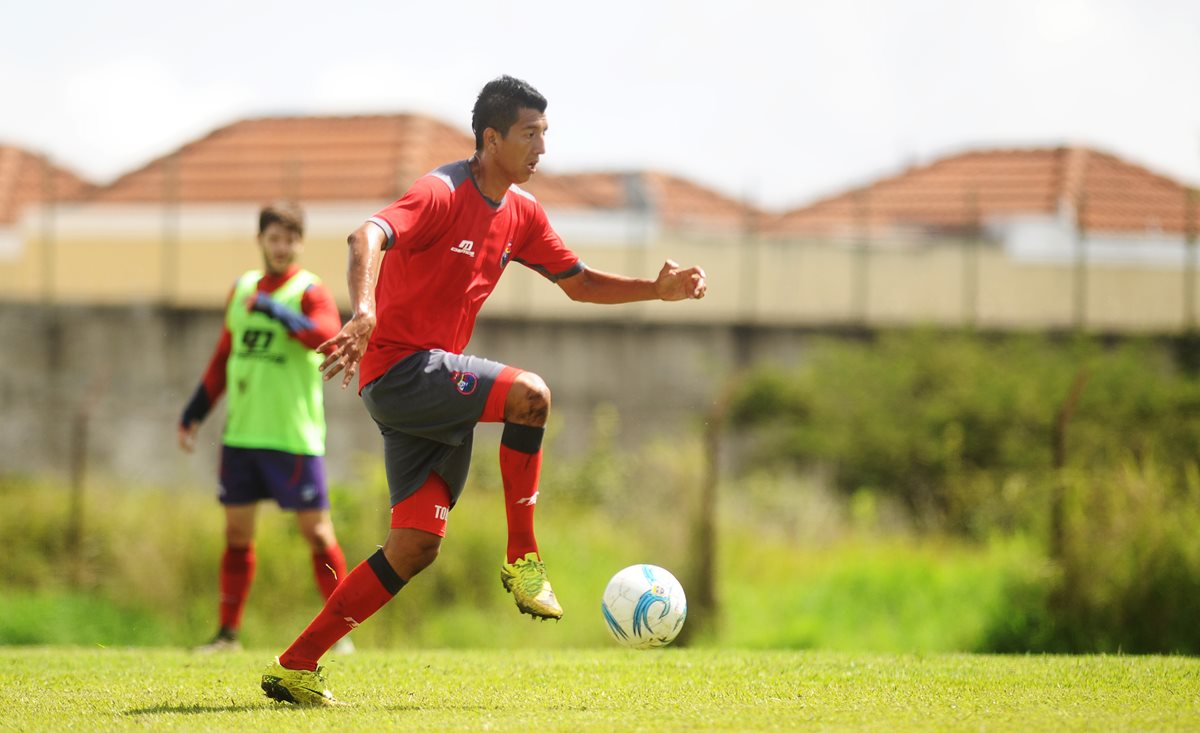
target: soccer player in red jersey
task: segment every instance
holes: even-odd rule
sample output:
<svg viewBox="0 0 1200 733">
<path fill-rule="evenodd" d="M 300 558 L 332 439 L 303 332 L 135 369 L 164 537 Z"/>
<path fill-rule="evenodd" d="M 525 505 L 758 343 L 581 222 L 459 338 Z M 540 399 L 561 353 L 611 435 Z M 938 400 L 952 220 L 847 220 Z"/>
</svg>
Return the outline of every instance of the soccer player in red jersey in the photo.
<svg viewBox="0 0 1200 733">
<path fill-rule="evenodd" d="M 317 661 L 336 641 L 379 609 L 438 555 L 449 513 L 459 498 L 468 472 L 474 426 L 480 422 L 504 422 L 499 456 L 510 538 L 500 578 L 522 612 L 542 619 L 563 616 L 546 575 L 533 532 L 543 434 L 551 404 L 550 390 L 538 374 L 462 353 L 470 338 L 478 311 L 508 265 L 515 262 L 534 269 L 559 286 L 572 300 L 599 303 L 703 298 L 707 286 L 703 269 L 666 262 L 654 280 L 605 273 L 585 266 L 552 229 L 539 202 L 517 186 L 531 179 L 545 150 L 546 98 L 525 82 L 504 75 L 483 86 L 471 116 L 477 150 L 470 159 L 448 164 L 419 179 L 402 198 L 380 211 L 349 236 L 351 318 L 334 337 L 320 346 L 325 380 L 341 374 L 343 388 L 358 374 L 362 399 L 382 433 L 391 504 L 391 528 L 381 549 L 352 570 L 318 615 L 263 676 L 262 688 L 272 699 L 311 705 L 335 704 Z"/>
<path fill-rule="evenodd" d="M 345 573 L 345 561 L 334 532 L 324 471 L 325 430 L 322 383 L 317 368 L 321 359 L 315 348 L 338 332 L 341 322 L 331 291 L 313 274 L 298 267 L 297 259 L 303 249 L 303 211 L 293 204 L 275 204 L 260 210 L 258 241 L 264 268 L 242 274 L 230 294 L 220 340 L 201 381 L 183 413 L 177 430 L 180 447 L 193 452 L 198 428 L 229 386 L 227 415 L 222 437 L 219 499 L 224 508 L 226 545 L 220 566 L 219 628 L 215 637 L 196 651 L 234 651 L 242 648 L 238 637 L 243 611 L 256 570 L 254 531 L 258 501 L 272 498 L 283 510 L 295 512 L 298 528 L 310 546 L 313 572 L 321 594 L 327 599 Z M 341 652 L 352 649 L 348 639 L 338 645 Z"/>
</svg>

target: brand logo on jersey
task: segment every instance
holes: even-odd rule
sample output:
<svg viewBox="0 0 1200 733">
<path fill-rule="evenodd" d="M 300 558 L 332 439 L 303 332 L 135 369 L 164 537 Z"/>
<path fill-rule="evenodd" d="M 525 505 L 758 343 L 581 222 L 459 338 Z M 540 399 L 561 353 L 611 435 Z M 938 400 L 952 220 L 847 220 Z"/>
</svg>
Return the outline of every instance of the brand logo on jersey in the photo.
<svg viewBox="0 0 1200 733">
<path fill-rule="evenodd" d="M 502 254 L 501 261 L 500 263 L 502 268 L 506 266 L 511 257 L 513 242 L 508 242 Z"/>
<path fill-rule="evenodd" d="M 457 371 L 452 374 L 452 379 L 455 383 L 456 388 L 462 395 L 470 395 L 475 391 L 478 385 L 478 378 L 476 374 L 468 372 L 461 372 Z"/>
<path fill-rule="evenodd" d="M 434 515 L 435 519 L 444 521 L 448 520 L 448 516 L 449 506 L 434 505 Z"/>
<path fill-rule="evenodd" d="M 454 253 L 465 254 L 471 257 L 475 257 L 474 244 L 473 240 L 467 240 L 463 239 L 458 246 L 453 246 L 449 249 Z"/>
</svg>

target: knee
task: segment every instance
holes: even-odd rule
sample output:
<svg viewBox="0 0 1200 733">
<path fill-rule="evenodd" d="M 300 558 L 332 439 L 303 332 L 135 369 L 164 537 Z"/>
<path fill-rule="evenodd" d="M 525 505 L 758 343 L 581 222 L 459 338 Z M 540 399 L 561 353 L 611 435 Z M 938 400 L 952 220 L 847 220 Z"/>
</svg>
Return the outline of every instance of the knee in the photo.
<svg viewBox="0 0 1200 733">
<path fill-rule="evenodd" d="M 515 380 L 510 390 L 506 404 L 505 421 L 538 427 L 544 427 L 547 421 L 551 403 L 550 389 L 539 375 L 531 372 L 522 372 Z"/>
<path fill-rule="evenodd" d="M 399 577 L 407 581 L 434 562 L 440 552 L 441 538 L 433 534 L 415 529 L 399 530 L 393 529 L 383 547 L 384 555 Z"/>
<path fill-rule="evenodd" d="M 337 544 L 332 521 L 329 517 L 325 517 L 315 522 L 310 523 L 301 519 L 298 523 L 301 533 L 310 546 L 312 552 L 323 552 Z"/>
<path fill-rule="evenodd" d="M 403 568 L 397 568 L 397 573 L 403 578 L 408 580 L 426 568 L 433 564 L 440 553 L 440 538 L 432 536 L 432 541 L 416 543 L 402 561 Z"/>
<path fill-rule="evenodd" d="M 306 538 L 313 552 L 324 552 L 337 544 L 336 539 L 331 524 L 327 527 L 319 527 L 306 534 Z"/>
</svg>

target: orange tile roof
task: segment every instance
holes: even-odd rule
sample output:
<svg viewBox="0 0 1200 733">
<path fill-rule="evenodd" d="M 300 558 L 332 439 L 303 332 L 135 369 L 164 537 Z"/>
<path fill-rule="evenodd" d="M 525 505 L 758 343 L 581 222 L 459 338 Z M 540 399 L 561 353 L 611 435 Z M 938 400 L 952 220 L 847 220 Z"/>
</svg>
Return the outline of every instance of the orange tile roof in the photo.
<svg viewBox="0 0 1200 733">
<path fill-rule="evenodd" d="M 413 180 L 443 164 L 469 157 L 475 148 L 472 136 L 444 123 L 422 115 L 398 114 L 365 116 L 256 118 L 240 121 L 221 128 L 116 180 L 91 199 L 100 202 L 155 202 L 174 199 L 190 203 L 244 201 L 261 203 L 279 199 L 306 201 L 391 200 L 403 194 Z M 547 205 L 575 201 L 568 190 L 549 179 L 529 188 Z M 553 178 L 539 173 L 538 178 Z"/>
<path fill-rule="evenodd" d="M 286 197 L 302 201 L 390 200 L 402 194 L 415 178 L 445 163 L 468 157 L 473 151 L 473 135 L 423 115 L 398 115 L 258 118 L 232 123 L 126 174 L 95 194 L 93 202 L 158 202 L 174 199 L 185 202 L 269 201 Z M 752 210 L 734 200 L 672 175 L 652 172 L 557 175 L 543 170 L 523 186 L 547 207 L 616 208 L 628 205 L 632 191 L 640 191 L 656 205 L 665 227 L 674 227 L 725 222 L 740 226 Z"/>
<path fill-rule="evenodd" d="M 1088 231 L 1184 233 L 1187 226 L 1187 188 L 1179 183 L 1106 153 L 1078 146 L 1041 149 L 984 150 L 960 153 L 783 214 L 768 222 L 762 230 L 775 234 L 826 235 L 860 235 L 866 223 L 868 231 L 964 232 L 973 230 L 980 221 L 998 215 L 1056 213 L 1063 202 L 1080 210 L 1083 227 Z"/>
<path fill-rule="evenodd" d="M 57 201 L 72 201 L 80 199 L 92 190 L 92 184 L 73 173 L 50 162 L 45 158 L 18 147 L 0 144 L 0 224 L 14 224 L 25 206 L 53 199 Z"/>
<path fill-rule="evenodd" d="M 745 228 L 753 218 L 762 214 L 755 208 L 680 177 L 656 171 L 633 171 L 629 172 L 596 172 L 564 174 L 557 177 L 591 205 L 598 208 L 612 208 L 649 206 L 655 210 L 663 227 L 669 229 L 705 229 L 715 227 L 725 230 Z"/>
</svg>

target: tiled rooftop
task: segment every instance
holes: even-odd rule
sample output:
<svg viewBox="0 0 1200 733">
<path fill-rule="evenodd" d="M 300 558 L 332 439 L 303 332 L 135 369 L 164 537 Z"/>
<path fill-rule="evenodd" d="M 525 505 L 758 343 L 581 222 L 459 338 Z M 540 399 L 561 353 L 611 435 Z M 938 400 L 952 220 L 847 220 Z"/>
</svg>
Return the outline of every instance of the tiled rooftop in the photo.
<svg viewBox="0 0 1200 733">
<path fill-rule="evenodd" d="M 441 163 L 469 156 L 474 146 L 470 136 L 432 119 L 415 115 L 381 115 L 377 116 L 257 118 L 240 121 L 221 128 L 118 179 L 93 197 L 96 202 L 155 202 L 172 199 L 189 203 L 247 201 L 258 203 L 285 198 L 305 201 L 383 200 L 398 197 L 414 179 Z"/>
<path fill-rule="evenodd" d="M 652 208 L 657 210 L 662 225 L 669 229 L 694 229 L 717 228 L 723 230 L 746 228 L 753 218 L 762 215 L 755 208 L 680 177 L 656 171 L 631 171 L 627 172 L 601 172 L 566 174 L 557 177 L 592 206 L 600 208 Z"/>
<path fill-rule="evenodd" d="M 73 173 L 50 162 L 46 159 L 18 147 L 0 144 L 0 225 L 9 225 L 15 223 L 26 205 L 48 200 L 65 201 L 78 200 L 92 190 L 92 184 Z"/>
<path fill-rule="evenodd" d="M 726 232 L 752 228 L 774 236 L 857 236 L 865 232 L 955 233 L 973 230 L 980 222 L 999 215 L 1056 213 L 1064 206 L 1081 210 L 1084 227 L 1094 231 L 1182 233 L 1187 229 L 1187 190 L 1182 184 L 1104 152 L 1077 147 L 969 151 L 953 155 L 780 214 L 770 214 L 678 176 L 651 171 L 556 174 L 542 170 L 525 187 L 549 208 L 652 208 L 663 228 Z M 15 221 L 23 205 L 43 198 L 51 188 L 60 200 L 85 198 L 98 203 L 179 201 L 184 203 L 263 202 L 289 197 L 303 202 L 386 201 L 399 196 L 419 176 L 447 162 L 468 157 L 474 148 L 471 134 L 421 114 L 255 118 L 232 123 L 163 156 L 99 189 L 74 175 L 16 147 L 0 145 L 0 223 Z"/>
<path fill-rule="evenodd" d="M 351 200 L 391 200 L 401 195 L 416 178 L 442 164 L 470 156 L 474 148 L 473 136 L 429 117 L 408 114 L 341 117 L 291 117 L 248 119 L 223 127 L 120 178 L 94 195 L 93 202 L 158 202 L 170 199 L 188 202 L 268 201 L 287 197 L 305 202 Z M 522 186 L 548 207 L 581 208 L 620 208 L 647 197 L 660 209 L 666 227 L 724 220 L 739 222 L 749 209 L 738 202 L 672 175 L 648 172 L 557 175 L 543 170 Z"/>
<path fill-rule="evenodd" d="M 1186 226 L 1187 189 L 1177 182 L 1103 152 L 1078 147 L 973 151 L 954 155 L 799 208 L 772 219 L 763 228 L 767 233 L 801 235 L 857 235 L 866 230 L 875 233 L 903 230 L 934 233 L 971 231 L 980 221 L 999 215 L 1056 213 L 1061 204 L 1081 210 L 1083 227 L 1090 231 L 1184 233 Z"/>
</svg>

